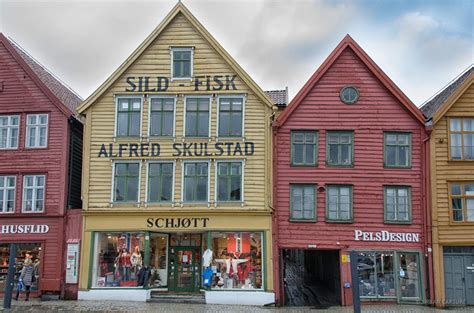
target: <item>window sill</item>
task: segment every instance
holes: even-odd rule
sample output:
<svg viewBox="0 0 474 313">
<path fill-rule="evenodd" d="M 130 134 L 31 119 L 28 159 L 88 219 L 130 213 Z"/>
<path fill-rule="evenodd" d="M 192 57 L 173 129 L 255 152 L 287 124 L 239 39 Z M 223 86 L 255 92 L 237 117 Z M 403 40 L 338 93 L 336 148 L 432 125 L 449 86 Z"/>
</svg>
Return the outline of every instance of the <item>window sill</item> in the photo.
<svg viewBox="0 0 474 313">
<path fill-rule="evenodd" d="M 335 168 L 353 168 L 354 166 L 354 164 L 345 165 L 339 164 L 332 164 L 326 163 L 326 167 Z"/>
<path fill-rule="evenodd" d="M 326 218 L 325 222 L 328 223 L 338 223 L 349 224 L 353 223 L 353 222 L 352 218 L 351 220 L 331 220 Z"/>
<path fill-rule="evenodd" d="M 390 225 L 394 224 L 397 225 L 395 224 L 406 225 L 411 225 L 412 223 L 412 221 L 396 221 L 384 220 L 384 224 L 392 224 Z"/>
<path fill-rule="evenodd" d="M 456 160 L 448 159 L 448 162 L 458 163 L 462 163 L 464 162 L 469 163 L 474 162 L 474 159 L 466 159 Z"/>
<path fill-rule="evenodd" d="M 449 223 L 450 226 L 467 226 L 471 227 L 474 226 L 474 221 L 452 221 L 452 219 Z"/>
<path fill-rule="evenodd" d="M 312 164 L 298 164 L 290 163 L 290 166 L 293 167 L 318 167 L 318 163 Z"/>
<path fill-rule="evenodd" d="M 144 138 L 140 136 L 114 136 L 113 138 L 114 142 L 117 141 L 132 141 L 130 140 L 140 141 Z"/>
<path fill-rule="evenodd" d="M 12 151 L 19 150 L 19 148 L 17 147 L 13 148 L 0 148 L 0 151 Z"/>
<path fill-rule="evenodd" d="M 183 142 L 187 140 L 206 140 L 211 141 L 212 139 L 212 137 L 208 136 L 183 136 L 182 139 Z"/>
<path fill-rule="evenodd" d="M 25 145 L 25 150 L 32 150 L 47 149 L 48 147 L 49 146 L 39 147 L 26 147 Z"/>
<path fill-rule="evenodd" d="M 315 219 L 291 219 L 291 217 L 288 221 L 291 223 L 315 223 L 318 221 Z"/>
<path fill-rule="evenodd" d="M 406 169 L 412 169 L 412 168 L 411 164 L 410 166 L 390 166 L 384 165 L 384 169 L 391 169 L 395 170 Z"/>
<path fill-rule="evenodd" d="M 171 77 L 171 81 L 173 82 L 174 81 L 192 81 L 193 79 L 193 77 Z"/>
<path fill-rule="evenodd" d="M 158 140 L 170 140 L 175 141 L 176 139 L 176 137 L 174 136 L 149 136 L 144 138 L 149 141 Z"/>
<path fill-rule="evenodd" d="M 133 206 L 140 207 L 141 202 L 127 202 L 123 201 L 125 202 L 110 202 L 110 207 L 114 207 L 127 206 Z"/>
<path fill-rule="evenodd" d="M 216 137 L 216 141 L 244 141 L 245 143 L 246 138 L 241 136 L 234 136 L 236 137 L 230 136 L 220 136 Z"/>
</svg>

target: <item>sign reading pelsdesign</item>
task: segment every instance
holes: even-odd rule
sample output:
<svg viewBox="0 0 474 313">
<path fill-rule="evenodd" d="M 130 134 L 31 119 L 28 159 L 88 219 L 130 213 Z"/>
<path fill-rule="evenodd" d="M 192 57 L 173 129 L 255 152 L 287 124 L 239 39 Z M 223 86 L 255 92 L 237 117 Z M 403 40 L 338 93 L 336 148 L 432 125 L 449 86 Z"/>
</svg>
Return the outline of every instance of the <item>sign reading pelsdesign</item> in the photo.
<svg viewBox="0 0 474 313">
<path fill-rule="evenodd" d="M 173 143 L 172 148 L 173 152 L 172 156 L 177 157 L 184 156 L 199 157 L 222 156 L 250 156 L 254 154 L 255 150 L 253 142 L 247 142 L 243 143 L 235 142 L 218 142 L 214 144 L 204 143 L 203 142 L 195 143 Z M 160 156 L 161 146 L 159 143 L 142 143 L 138 144 L 132 143 L 124 143 L 116 144 L 111 143 L 107 144 L 102 144 L 97 157 L 156 157 Z"/>
<path fill-rule="evenodd" d="M 416 233 L 393 232 L 385 231 L 387 230 L 382 230 L 378 232 L 365 232 L 361 230 L 354 230 L 354 236 L 356 241 L 372 241 L 395 242 L 420 242 L 420 234 Z"/>
<path fill-rule="evenodd" d="M 0 225 L 0 234 L 41 234 L 48 233 L 49 231 L 49 226 L 44 224 L 32 225 L 25 225 L 12 224 L 8 225 Z"/>
</svg>

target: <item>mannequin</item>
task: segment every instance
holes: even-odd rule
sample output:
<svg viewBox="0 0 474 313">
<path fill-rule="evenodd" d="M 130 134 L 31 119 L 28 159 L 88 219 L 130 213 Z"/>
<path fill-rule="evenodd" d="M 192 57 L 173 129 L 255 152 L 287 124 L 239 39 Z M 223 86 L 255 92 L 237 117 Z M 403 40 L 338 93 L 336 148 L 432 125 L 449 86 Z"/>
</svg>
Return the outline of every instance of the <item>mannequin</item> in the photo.
<svg viewBox="0 0 474 313">
<path fill-rule="evenodd" d="M 215 259 L 216 263 L 226 264 L 226 272 L 227 280 L 226 278 L 225 288 L 234 288 L 234 281 L 237 281 L 238 271 L 238 265 L 249 261 L 248 259 L 236 259 L 231 256 L 232 255 L 227 255 L 227 259 Z"/>
<path fill-rule="evenodd" d="M 131 271 L 132 276 L 131 279 L 136 279 L 138 271 L 139 271 L 142 266 L 142 257 L 140 251 L 139 246 L 135 246 L 134 252 L 132 254 L 130 258 L 132 273 Z"/>
<path fill-rule="evenodd" d="M 126 249 L 122 249 L 122 252 L 120 256 L 121 262 L 123 267 L 122 278 L 125 282 L 126 281 L 130 280 L 130 272 L 131 266 L 130 255 Z"/>
</svg>

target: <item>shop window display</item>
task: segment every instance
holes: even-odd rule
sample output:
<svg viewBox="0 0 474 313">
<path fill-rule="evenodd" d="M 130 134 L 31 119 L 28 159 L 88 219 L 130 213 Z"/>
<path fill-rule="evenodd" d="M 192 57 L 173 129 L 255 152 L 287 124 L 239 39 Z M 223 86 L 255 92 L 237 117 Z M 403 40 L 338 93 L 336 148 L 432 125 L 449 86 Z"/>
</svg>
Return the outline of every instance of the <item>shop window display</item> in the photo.
<svg viewBox="0 0 474 313">
<path fill-rule="evenodd" d="M 257 232 L 253 233 L 247 232 L 212 232 L 212 247 L 205 249 L 203 256 L 203 286 L 215 289 L 263 289 L 262 266 L 262 234 Z"/>
<path fill-rule="evenodd" d="M 399 255 L 399 274 L 401 293 L 401 297 L 406 298 L 420 298 L 420 288 L 419 281 L 420 281 L 418 265 L 418 253 L 403 253 Z"/>
<path fill-rule="evenodd" d="M 143 267 L 144 251 L 144 235 L 141 233 L 97 233 L 96 257 L 97 267 L 95 285 L 97 287 L 137 287 L 140 283 L 140 271 Z"/>
<path fill-rule="evenodd" d="M 17 252 L 15 262 L 15 287 L 26 259 L 30 259 L 33 263 L 34 268 L 31 289 L 31 291 L 37 291 L 39 286 L 40 280 L 41 249 L 41 245 L 37 243 L 22 243 L 17 245 Z M 10 244 L 0 244 L 0 292 L 5 291 L 8 269 L 9 264 Z"/>
<path fill-rule="evenodd" d="M 150 278 L 148 286 L 151 287 L 166 287 L 168 278 L 168 258 L 167 254 L 168 248 L 168 234 L 151 234 L 150 239 L 150 270 L 151 268 Z"/>
</svg>

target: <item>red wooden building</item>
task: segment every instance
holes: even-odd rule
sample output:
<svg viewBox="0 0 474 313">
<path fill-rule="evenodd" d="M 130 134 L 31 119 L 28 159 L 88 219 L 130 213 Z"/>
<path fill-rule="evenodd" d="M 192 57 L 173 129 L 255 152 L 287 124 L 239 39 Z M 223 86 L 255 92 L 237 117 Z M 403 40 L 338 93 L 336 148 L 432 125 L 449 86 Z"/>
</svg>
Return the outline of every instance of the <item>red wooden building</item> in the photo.
<svg viewBox="0 0 474 313">
<path fill-rule="evenodd" d="M 77 286 L 74 282 L 77 271 L 77 258 L 73 259 L 81 233 L 81 208 L 80 187 L 82 154 L 82 122 L 75 117 L 75 107 L 82 101 L 79 97 L 16 44 L 0 33 L 0 293 L 5 289 L 11 243 L 17 243 L 16 269 L 20 270 L 25 258 L 31 258 L 35 265 L 35 280 L 32 287 L 33 294 L 60 293 L 65 297 L 72 297 Z M 66 260 L 66 248 L 71 256 Z"/>
<path fill-rule="evenodd" d="M 426 170 L 427 136 L 422 113 L 418 109 L 372 60 L 350 36 L 346 36 L 304 86 L 274 123 L 274 253 L 275 287 L 278 303 L 286 305 L 352 305 L 352 284 L 359 284 L 360 296 L 363 301 L 413 302 L 420 303 L 427 299 L 429 292 L 430 237 L 427 226 L 428 216 L 426 198 L 428 194 Z M 350 262 L 358 262 L 358 281 L 351 281 Z M 351 260 L 348 255 L 351 250 L 357 251 L 357 260 Z"/>
</svg>

